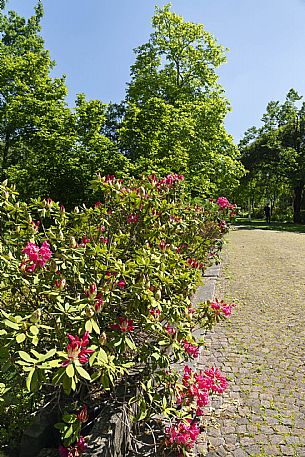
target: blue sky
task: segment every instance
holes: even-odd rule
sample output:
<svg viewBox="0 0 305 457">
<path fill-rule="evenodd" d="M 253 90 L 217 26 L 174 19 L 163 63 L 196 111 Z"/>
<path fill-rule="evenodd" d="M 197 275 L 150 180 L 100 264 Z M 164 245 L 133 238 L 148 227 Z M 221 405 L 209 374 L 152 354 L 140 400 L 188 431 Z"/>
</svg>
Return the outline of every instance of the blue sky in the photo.
<svg viewBox="0 0 305 457">
<path fill-rule="evenodd" d="M 269 100 L 283 100 L 288 90 L 292 87 L 305 96 L 305 0 L 172 0 L 172 10 L 186 19 L 204 24 L 207 31 L 211 32 L 221 44 L 230 49 L 227 55 L 228 63 L 219 69 L 220 81 L 224 88 L 233 110 L 228 116 L 226 122 L 227 131 L 238 141 L 246 129 L 258 124 Z M 168 1 L 152 0 L 44 0 L 45 16 L 42 23 L 43 27 L 42 34 L 54 60 L 57 64 L 54 75 L 66 74 L 69 93 L 68 103 L 71 107 L 76 93 L 84 92 L 88 99 L 97 98 L 106 103 L 120 101 L 124 96 L 126 84 L 129 80 L 129 68 L 134 61 L 133 48 L 147 41 L 151 30 L 150 20 L 154 12 L 154 5 L 164 5 Z M 36 0 L 9 0 L 8 7 L 25 16 L 31 16 Z"/>
</svg>

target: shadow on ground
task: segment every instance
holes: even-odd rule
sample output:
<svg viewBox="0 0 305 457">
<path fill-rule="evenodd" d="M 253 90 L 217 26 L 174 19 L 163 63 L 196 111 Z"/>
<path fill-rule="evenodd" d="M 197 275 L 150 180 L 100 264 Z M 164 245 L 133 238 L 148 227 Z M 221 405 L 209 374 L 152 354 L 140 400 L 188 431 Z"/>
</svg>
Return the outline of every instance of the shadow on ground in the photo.
<svg viewBox="0 0 305 457">
<path fill-rule="evenodd" d="M 246 230 L 259 229 L 263 230 L 284 231 L 298 233 L 305 233 L 305 225 L 281 222 L 273 222 L 273 221 L 269 224 L 262 220 L 258 220 L 254 219 L 250 221 L 245 218 L 238 218 L 233 225 L 236 229 L 241 230 Z"/>
</svg>

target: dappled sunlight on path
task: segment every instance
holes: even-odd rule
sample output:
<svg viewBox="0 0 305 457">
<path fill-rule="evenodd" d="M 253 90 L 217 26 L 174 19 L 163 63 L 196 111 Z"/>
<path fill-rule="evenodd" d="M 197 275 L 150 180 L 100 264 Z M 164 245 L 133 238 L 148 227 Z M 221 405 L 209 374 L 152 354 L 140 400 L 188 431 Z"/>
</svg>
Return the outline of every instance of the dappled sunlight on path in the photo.
<svg viewBox="0 0 305 457">
<path fill-rule="evenodd" d="M 218 296 L 223 297 L 228 301 L 237 303 L 238 307 L 231 319 L 220 325 L 207 338 L 211 354 L 201 360 L 202 366 L 214 364 L 226 373 L 230 382 L 230 387 L 224 400 L 216 400 L 216 406 L 220 406 L 215 423 L 208 419 L 208 434 L 210 442 L 208 456 L 305 456 L 305 234 L 282 232 L 271 232 L 260 230 L 235 230 L 230 233 L 223 257 L 224 263 L 217 291 Z"/>
</svg>

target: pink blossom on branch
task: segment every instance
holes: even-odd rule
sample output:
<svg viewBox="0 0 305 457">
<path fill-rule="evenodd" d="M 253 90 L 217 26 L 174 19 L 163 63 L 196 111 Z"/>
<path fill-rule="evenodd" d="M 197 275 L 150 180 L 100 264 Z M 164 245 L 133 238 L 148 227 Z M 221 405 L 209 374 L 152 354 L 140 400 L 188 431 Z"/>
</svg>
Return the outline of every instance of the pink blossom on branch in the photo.
<svg viewBox="0 0 305 457">
<path fill-rule="evenodd" d="M 34 243 L 28 242 L 26 247 L 21 251 L 29 258 L 22 261 L 22 266 L 26 272 L 34 272 L 37 267 L 43 268 L 48 260 L 50 260 L 52 253 L 49 243 L 45 240 L 40 247 Z"/>
<path fill-rule="evenodd" d="M 71 363 L 78 361 L 82 364 L 88 363 L 88 356 L 96 351 L 91 349 L 87 349 L 89 342 L 89 333 L 90 332 L 86 331 L 81 339 L 77 336 L 68 335 L 70 342 L 66 348 L 68 356 L 68 359 L 62 363 L 62 367 L 65 367 Z"/>
<path fill-rule="evenodd" d="M 118 323 L 114 324 L 110 324 L 112 325 L 110 326 L 112 330 L 118 330 L 124 333 L 125 333 L 134 329 L 133 320 L 129 320 L 125 317 L 118 317 Z"/>
</svg>

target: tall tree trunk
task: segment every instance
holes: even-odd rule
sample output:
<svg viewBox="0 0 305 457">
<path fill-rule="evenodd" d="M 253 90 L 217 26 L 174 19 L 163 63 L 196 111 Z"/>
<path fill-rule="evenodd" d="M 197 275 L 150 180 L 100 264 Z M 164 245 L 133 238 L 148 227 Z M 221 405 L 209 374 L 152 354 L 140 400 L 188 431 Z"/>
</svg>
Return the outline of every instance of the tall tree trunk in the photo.
<svg viewBox="0 0 305 457">
<path fill-rule="evenodd" d="M 301 223 L 301 211 L 302 195 L 304 187 L 304 183 L 300 182 L 294 188 L 294 199 L 293 203 L 294 219 L 294 223 Z"/>
</svg>

